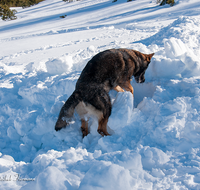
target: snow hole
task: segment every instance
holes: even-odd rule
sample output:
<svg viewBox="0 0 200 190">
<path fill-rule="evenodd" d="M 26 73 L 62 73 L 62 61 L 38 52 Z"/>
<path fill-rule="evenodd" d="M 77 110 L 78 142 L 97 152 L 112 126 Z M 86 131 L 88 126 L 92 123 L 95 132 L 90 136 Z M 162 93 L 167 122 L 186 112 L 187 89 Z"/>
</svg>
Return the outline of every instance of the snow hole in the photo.
<svg viewBox="0 0 200 190">
<path fill-rule="evenodd" d="M 156 87 L 151 83 L 146 83 L 148 82 L 142 83 L 140 83 L 132 82 L 132 84 L 134 91 L 134 105 L 136 108 L 138 104 L 142 101 L 144 97 L 148 97 L 152 98 L 154 94 L 155 90 L 156 92 Z"/>
</svg>

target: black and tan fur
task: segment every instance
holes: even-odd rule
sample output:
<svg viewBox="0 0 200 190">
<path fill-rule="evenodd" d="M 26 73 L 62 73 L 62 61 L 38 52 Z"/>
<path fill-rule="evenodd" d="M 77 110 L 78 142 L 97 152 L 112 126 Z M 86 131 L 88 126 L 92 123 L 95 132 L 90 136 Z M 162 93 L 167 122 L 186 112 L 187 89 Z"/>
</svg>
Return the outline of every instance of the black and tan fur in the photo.
<svg viewBox="0 0 200 190">
<path fill-rule="evenodd" d="M 91 117 L 98 119 L 98 132 L 102 135 L 110 135 L 107 131 L 107 125 L 108 119 L 111 113 L 112 108 L 110 98 L 108 93 L 112 89 L 118 91 L 123 92 L 124 90 L 129 91 L 133 94 L 133 88 L 130 83 L 132 77 L 133 75 L 137 83 L 143 83 L 145 80 L 144 74 L 154 54 L 144 54 L 134 50 L 128 49 L 111 49 L 99 53 L 92 58 L 86 65 L 81 74 L 76 84 L 75 90 L 65 103 L 61 109 L 58 119 L 55 126 L 55 130 L 57 131 L 64 127 L 68 125 L 70 120 L 73 116 L 75 110 L 79 115 L 81 119 L 82 124 L 81 129 L 82 129 L 83 137 L 88 134 L 88 118 Z"/>
</svg>

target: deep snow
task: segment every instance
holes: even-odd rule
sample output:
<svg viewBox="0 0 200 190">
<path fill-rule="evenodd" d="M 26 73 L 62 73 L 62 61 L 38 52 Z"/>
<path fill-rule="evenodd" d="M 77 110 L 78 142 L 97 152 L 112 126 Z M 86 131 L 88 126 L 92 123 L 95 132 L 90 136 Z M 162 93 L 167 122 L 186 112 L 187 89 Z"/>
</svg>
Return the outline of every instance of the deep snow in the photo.
<svg viewBox="0 0 200 190">
<path fill-rule="evenodd" d="M 110 0 L 83 0 L 70 3 L 66 3 L 60 0 L 46 0 L 36 5 L 25 9 L 17 8 L 17 20 L 5 22 L 0 20 L 0 156 L 0 189 L 57 189 L 106 190 L 139 189 L 200 189 L 200 60 L 200 0 L 178 0 L 173 8 L 167 5 L 161 7 L 156 4 L 156 0 L 138 0 L 130 2 L 119 0 L 115 3 Z M 144 53 L 156 52 L 146 73 L 146 80 L 144 84 L 136 84 L 133 79 L 132 83 L 134 90 L 134 100 L 130 92 L 118 93 L 114 91 L 109 92 L 113 102 L 112 114 L 107 127 L 112 136 L 101 137 L 97 132 L 97 121 L 91 121 L 91 133 L 83 139 L 80 128 L 80 121 L 76 114 L 70 126 L 57 132 L 53 129 L 61 107 L 74 90 L 75 84 L 83 68 L 89 59 L 97 53 L 109 48 L 130 48 L 138 50 Z M 63 19 L 59 17 L 63 15 L 68 15 Z"/>
</svg>

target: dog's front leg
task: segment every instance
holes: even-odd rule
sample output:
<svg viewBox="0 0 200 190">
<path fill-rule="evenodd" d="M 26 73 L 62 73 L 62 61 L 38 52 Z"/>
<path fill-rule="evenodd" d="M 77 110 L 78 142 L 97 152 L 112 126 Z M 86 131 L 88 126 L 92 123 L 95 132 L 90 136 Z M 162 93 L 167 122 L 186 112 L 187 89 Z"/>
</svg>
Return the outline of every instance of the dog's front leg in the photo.
<svg viewBox="0 0 200 190">
<path fill-rule="evenodd" d="M 123 92 L 125 91 L 121 88 L 122 87 L 118 85 L 113 89 L 116 90 L 118 92 Z"/>
<path fill-rule="evenodd" d="M 126 90 L 126 91 L 130 91 L 134 96 L 134 90 L 131 84 L 130 85 L 130 80 L 126 81 L 124 83 L 120 83 L 120 86 Z"/>
</svg>

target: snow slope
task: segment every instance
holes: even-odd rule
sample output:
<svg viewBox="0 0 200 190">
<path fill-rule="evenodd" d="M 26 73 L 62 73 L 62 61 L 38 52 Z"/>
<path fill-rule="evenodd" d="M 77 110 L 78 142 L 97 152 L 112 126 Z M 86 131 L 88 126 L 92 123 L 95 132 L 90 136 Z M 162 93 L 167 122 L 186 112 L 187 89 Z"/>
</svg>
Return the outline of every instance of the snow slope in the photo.
<svg viewBox="0 0 200 190">
<path fill-rule="evenodd" d="M 156 4 L 156 0 L 137 0 L 130 2 L 119 0 L 115 3 L 110 0 L 83 0 L 70 3 L 66 3 L 60 0 L 46 0 L 36 5 L 25 9 L 17 8 L 17 20 L 11 21 L 0 21 L 0 164 L 0 189 L 20 189 L 24 190 L 37 189 L 100 190 L 145 189 L 200 189 L 200 35 L 200 0 L 177 0 L 175 6 L 171 7 L 167 5 L 161 7 Z M 129 92 L 122 93 L 110 92 L 113 103 L 112 114 L 107 127 L 112 136 L 101 137 L 96 131 L 98 127 L 96 121 L 91 122 L 91 133 L 83 139 L 80 129 L 80 122 L 77 114 L 69 127 L 58 132 L 53 129 L 61 107 L 74 90 L 75 84 L 83 68 L 89 59 L 97 53 L 109 48 L 130 48 L 138 50 L 144 53 L 156 52 L 146 73 L 146 80 L 144 84 L 137 84 L 133 80 L 134 94 L 134 100 Z M 67 14 L 65 18 L 59 17 Z"/>
</svg>

